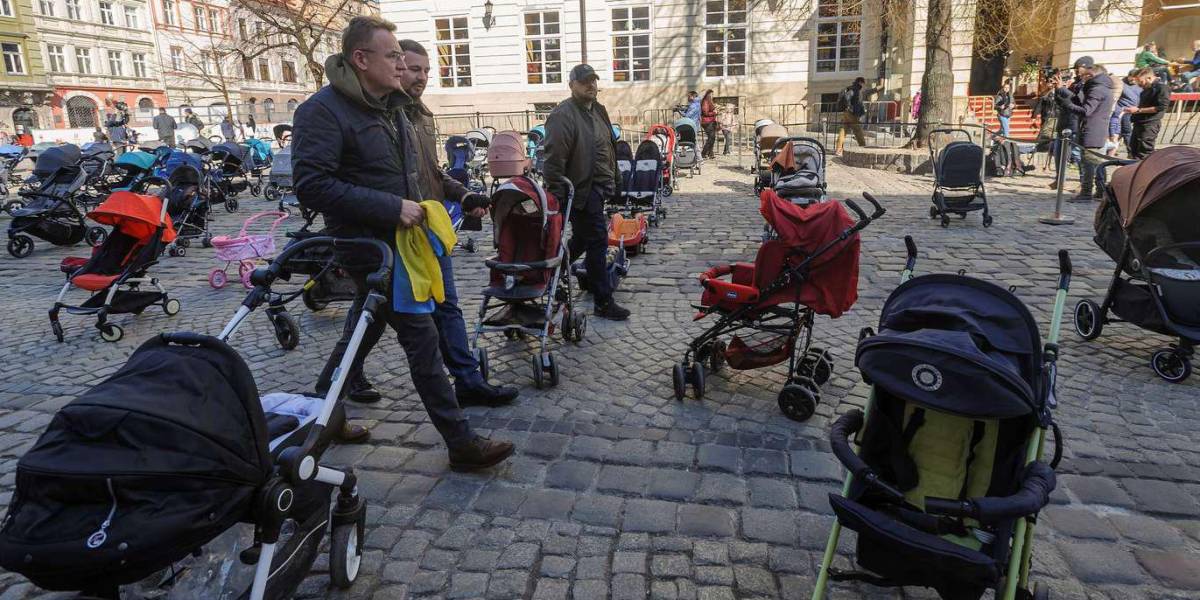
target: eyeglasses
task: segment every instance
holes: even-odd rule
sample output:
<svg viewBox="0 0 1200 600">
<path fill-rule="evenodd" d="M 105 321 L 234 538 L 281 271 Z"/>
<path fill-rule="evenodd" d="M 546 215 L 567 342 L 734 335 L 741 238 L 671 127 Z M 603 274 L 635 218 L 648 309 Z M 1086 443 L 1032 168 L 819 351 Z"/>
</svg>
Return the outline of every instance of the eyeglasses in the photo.
<svg viewBox="0 0 1200 600">
<path fill-rule="evenodd" d="M 398 51 L 391 51 L 384 55 L 384 57 L 394 63 L 402 63 L 404 59 L 403 53 Z M 356 50 L 366 53 L 376 53 L 376 50 L 363 48 L 360 48 Z"/>
</svg>

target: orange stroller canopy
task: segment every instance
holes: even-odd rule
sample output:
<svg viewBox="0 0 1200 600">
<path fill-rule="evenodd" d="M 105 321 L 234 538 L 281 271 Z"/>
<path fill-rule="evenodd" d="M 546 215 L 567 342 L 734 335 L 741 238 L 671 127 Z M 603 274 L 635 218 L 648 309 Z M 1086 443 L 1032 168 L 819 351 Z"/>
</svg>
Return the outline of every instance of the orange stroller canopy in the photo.
<svg viewBox="0 0 1200 600">
<path fill-rule="evenodd" d="M 169 216 L 162 210 L 163 200 L 156 196 L 138 194 L 126 191 L 119 191 L 113 193 L 87 216 L 98 223 L 112 226 L 118 231 L 137 239 L 140 243 L 147 243 L 151 240 L 160 224 L 166 224 L 161 239 L 165 243 L 171 243 L 177 236 Z"/>
</svg>

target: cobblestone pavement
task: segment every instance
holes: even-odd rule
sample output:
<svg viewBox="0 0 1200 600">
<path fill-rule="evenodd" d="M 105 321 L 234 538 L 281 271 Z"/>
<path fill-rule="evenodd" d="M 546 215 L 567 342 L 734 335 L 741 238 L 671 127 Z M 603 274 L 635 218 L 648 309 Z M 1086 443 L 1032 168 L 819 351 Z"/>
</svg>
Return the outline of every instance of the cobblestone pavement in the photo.
<svg viewBox="0 0 1200 600">
<path fill-rule="evenodd" d="M 385 340 L 368 361 L 368 374 L 386 396 L 380 405 L 350 407 L 350 413 L 373 430 L 369 445 L 335 447 L 326 456 L 333 463 L 355 465 L 371 507 L 365 566 L 358 584 L 347 592 L 331 592 L 322 558 L 298 597 L 594 598 L 807 598 L 832 518 L 827 498 L 842 476 L 826 444 L 832 418 L 864 402 L 868 389 L 851 365 L 858 329 L 875 323 L 881 304 L 896 284 L 904 256 L 902 235 L 913 234 L 921 249 L 919 271 L 965 271 L 1013 287 L 1044 326 L 1048 322 L 1057 272 L 1056 249 L 1070 249 L 1077 269 L 1067 310 L 1080 298 L 1101 298 L 1112 262 L 1091 243 L 1091 207 L 1067 206 L 1077 223 L 1055 228 L 1036 221 L 1053 206 L 1044 175 L 989 184 L 995 227 L 983 229 L 977 213 L 944 229 L 926 217 L 931 179 L 831 165 L 830 188 L 837 197 L 857 197 L 865 188 L 887 203 L 889 214 L 864 232 L 859 303 L 840 320 L 817 319 L 817 343 L 830 349 L 838 365 L 815 416 L 804 424 L 785 419 L 775 398 L 784 378 L 780 368 L 710 376 L 705 400 L 674 401 L 669 370 L 700 325 L 691 320 L 700 289 L 694 275 L 716 263 L 753 259 L 762 226 L 747 172 L 710 164 L 669 199 L 670 217 L 653 235 L 648 255 L 636 257 L 617 298 L 634 312 L 628 323 L 590 320 L 588 338 L 576 347 L 555 346 L 564 381 L 557 388 L 539 391 L 531 386 L 529 343 L 488 337 L 494 379 L 523 388 L 514 406 L 468 411 L 480 432 L 516 442 L 517 454 L 501 467 L 478 475 L 449 472 L 445 451 L 411 389 L 402 352 L 393 340 Z M 1067 442 L 1054 502 L 1038 525 L 1034 579 L 1052 583 L 1057 598 L 1178 599 L 1200 597 L 1200 376 L 1178 386 L 1160 381 L 1147 366 L 1149 353 L 1170 341 L 1125 325 L 1112 325 L 1096 342 L 1084 343 L 1071 333 L 1069 315 L 1063 338 L 1058 416 Z M 88 320 L 66 316 L 66 344 L 54 343 L 45 315 L 60 285 L 59 259 L 82 249 L 53 249 L 41 244 L 29 260 L 0 257 L 0 284 L 8 317 L 0 323 L 0 431 L 0 506 L 9 503 L 16 462 L 61 405 L 115 371 L 142 340 L 167 329 L 217 333 L 243 297 L 238 286 L 213 291 L 204 279 L 215 262 L 209 251 L 195 249 L 184 259 L 166 259 L 155 272 L 183 302 L 183 313 L 171 318 L 153 310 L 136 317 L 117 316 L 127 336 L 116 344 L 102 342 Z M 310 387 L 343 322 L 344 304 L 315 314 L 296 304 L 303 341 L 288 353 L 278 349 L 265 316 L 259 314 L 231 341 L 251 365 L 261 391 Z M 462 305 L 473 315 L 484 274 L 481 253 L 456 259 Z M 929 597 L 924 591 L 901 593 L 842 585 L 833 598 Z M 0 574 L 0 600 L 35 597 L 29 585 L 12 574 Z M 217 232 L 233 231 L 256 203 L 244 200 L 241 215 L 218 214 Z M 843 540 L 840 564 L 847 567 L 851 540 Z"/>
</svg>

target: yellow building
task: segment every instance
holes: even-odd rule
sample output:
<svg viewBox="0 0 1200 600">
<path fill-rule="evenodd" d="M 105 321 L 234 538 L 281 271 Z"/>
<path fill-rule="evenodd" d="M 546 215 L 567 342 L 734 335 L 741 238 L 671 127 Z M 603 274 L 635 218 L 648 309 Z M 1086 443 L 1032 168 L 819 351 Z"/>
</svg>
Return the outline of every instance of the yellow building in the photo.
<svg viewBox="0 0 1200 600">
<path fill-rule="evenodd" d="M 0 129 L 12 133 L 15 124 L 28 128 L 48 127 L 50 120 L 50 101 L 53 91 L 46 81 L 44 66 L 35 24 L 31 0 L 0 0 L 0 48 L 2 52 L 3 64 L 0 70 Z"/>
</svg>

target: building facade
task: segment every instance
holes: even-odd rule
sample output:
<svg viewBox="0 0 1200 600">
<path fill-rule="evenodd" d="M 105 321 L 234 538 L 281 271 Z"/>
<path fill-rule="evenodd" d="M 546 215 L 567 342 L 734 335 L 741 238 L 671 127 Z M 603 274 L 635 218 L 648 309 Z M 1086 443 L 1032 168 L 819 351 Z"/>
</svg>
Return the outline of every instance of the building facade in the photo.
<svg viewBox="0 0 1200 600">
<path fill-rule="evenodd" d="M 30 129 L 48 126 L 52 119 L 50 106 L 53 96 L 52 89 L 46 81 L 32 0 L 0 0 L 0 47 L 3 57 L 3 67 L 0 71 L 0 128 L 12 133 L 17 125 Z"/>
</svg>

